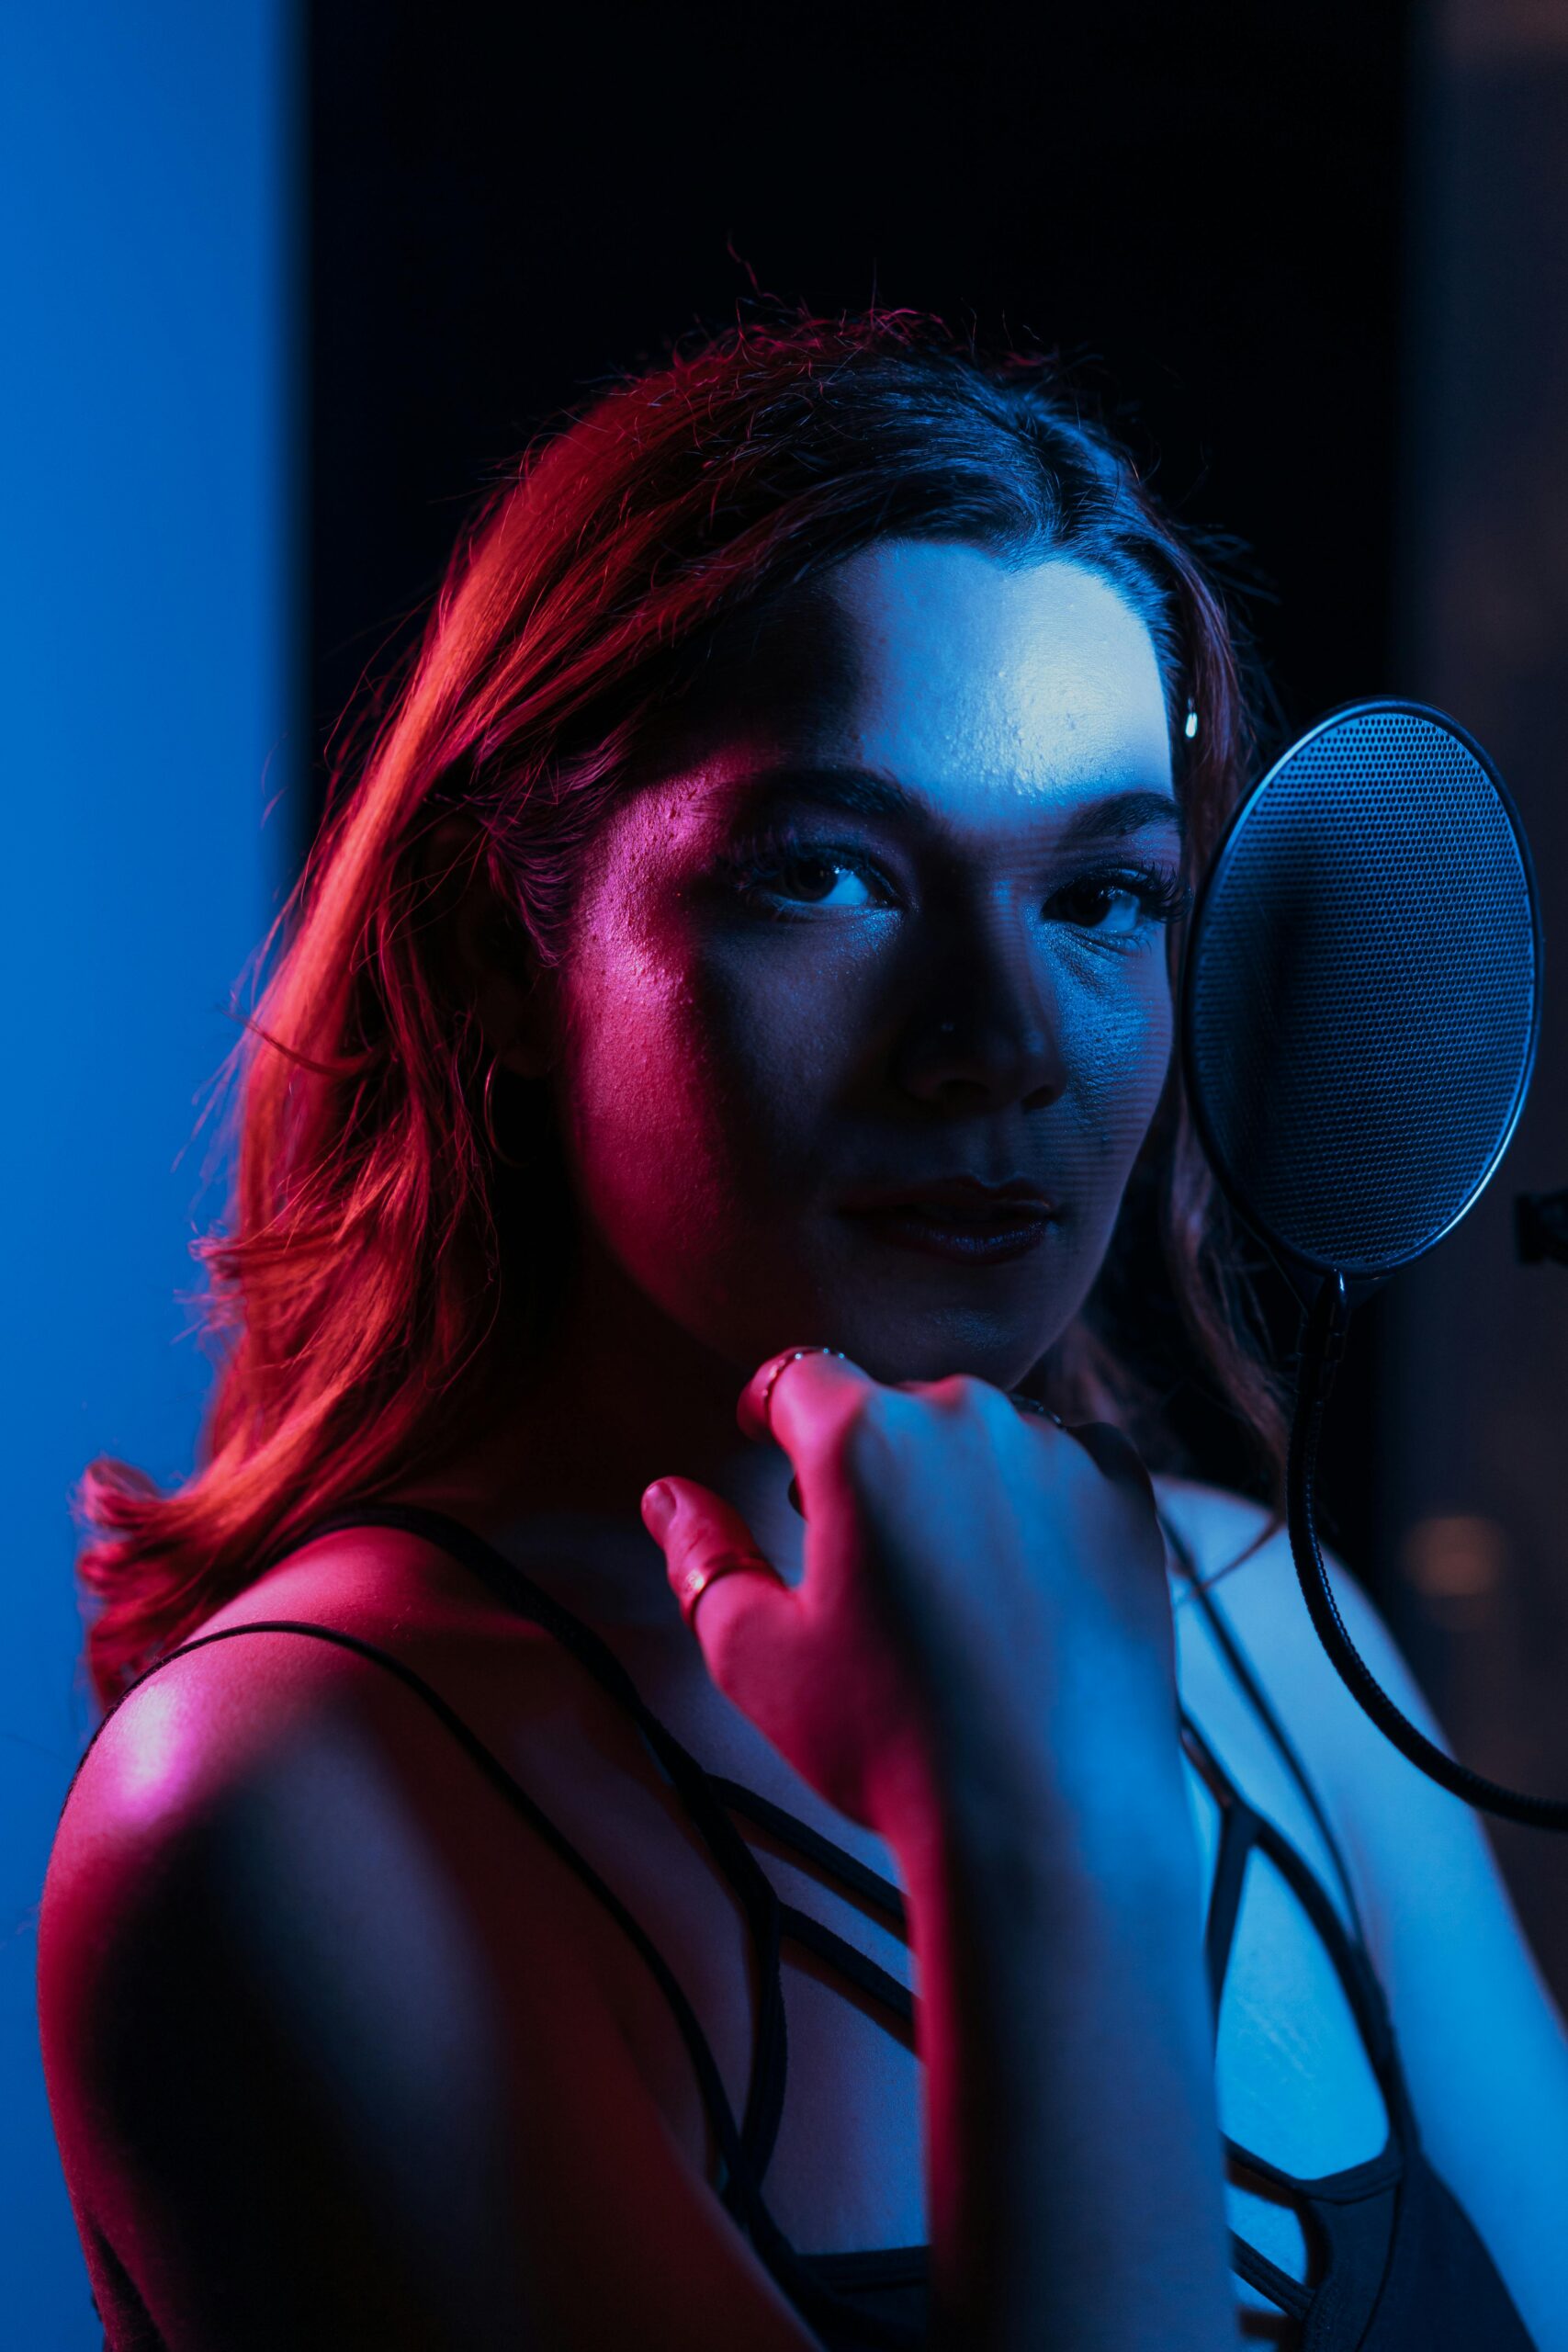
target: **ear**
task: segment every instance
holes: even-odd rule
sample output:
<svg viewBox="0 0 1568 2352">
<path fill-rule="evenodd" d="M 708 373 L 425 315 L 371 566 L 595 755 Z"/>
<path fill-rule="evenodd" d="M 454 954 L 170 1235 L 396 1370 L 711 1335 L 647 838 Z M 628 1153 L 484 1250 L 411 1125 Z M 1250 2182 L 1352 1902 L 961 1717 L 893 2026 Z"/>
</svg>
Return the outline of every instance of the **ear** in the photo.
<svg viewBox="0 0 1568 2352">
<path fill-rule="evenodd" d="M 553 1064 L 554 1032 L 548 1011 L 552 993 L 513 908 L 498 892 L 492 881 L 485 831 L 471 816 L 455 815 L 442 820 L 423 843 L 423 871 L 430 888 L 432 912 L 443 937 L 448 982 L 474 1012 L 489 1055 L 503 1069 L 524 1077 L 541 1077 Z"/>
</svg>

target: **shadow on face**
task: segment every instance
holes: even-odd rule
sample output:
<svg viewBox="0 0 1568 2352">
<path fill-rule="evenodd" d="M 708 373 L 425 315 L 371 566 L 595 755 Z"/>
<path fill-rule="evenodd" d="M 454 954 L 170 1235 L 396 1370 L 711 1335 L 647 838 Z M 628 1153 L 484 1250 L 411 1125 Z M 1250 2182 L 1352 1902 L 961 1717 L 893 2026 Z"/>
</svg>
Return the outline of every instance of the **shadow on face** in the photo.
<svg viewBox="0 0 1568 2352">
<path fill-rule="evenodd" d="M 1180 834 L 1162 681 L 1147 628 L 1104 577 L 1059 558 L 1022 564 L 958 544 L 890 541 L 857 554 L 819 582 L 728 627 L 692 690 L 665 711 L 632 791 L 599 839 L 565 972 L 555 1101 L 588 1241 L 662 1314 L 744 1374 L 773 1349 L 808 1338 L 836 1343 L 883 1380 L 963 1371 L 1014 1386 L 1076 1315 L 1092 1283 L 1166 1077 L 1173 1032 L 1164 934 L 1179 896 Z"/>
</svg>

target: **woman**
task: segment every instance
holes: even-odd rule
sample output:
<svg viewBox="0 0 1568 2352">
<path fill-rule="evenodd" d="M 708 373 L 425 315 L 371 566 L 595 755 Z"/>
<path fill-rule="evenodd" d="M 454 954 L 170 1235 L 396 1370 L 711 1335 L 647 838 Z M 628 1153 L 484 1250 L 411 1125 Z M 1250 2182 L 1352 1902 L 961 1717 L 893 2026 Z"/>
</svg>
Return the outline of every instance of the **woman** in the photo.
<svg viewBox="0 0 1568 2352">
<path fill-rule="evenodd" d="M 1278 1470 L 1279 1408 L 1243 1340 L 1234 1270 L 1171 1069 L 1171 972 L 1187 892 L 1245 778 L 1248 731 L 1226 619 L 1201 570 L 1118 453 L 1037 367 L 983 362 L 920 322 L 881 318 L 741 331 L 610 391 L 534 457 L 457 557 L 407 686 L 326 831 L 250 1046 L 235 1214 L 210 1262 L 231 1337 L 199 1471 L 172 1496 L 108 1465 L 89 1479 L 92 1668 L 111 1714 L 64 1810 L 42 1911 L 41 2021 L 56 2126 L 99 2304 L 114 2346 L 774 2346 L 938 2343 L 1202 2352 L 1240 2340 L 1385 2352 L 1568 2346 L 1556 2225 L 1568 2188 L 1568 2054 L 1473 1818 L 1418 1778 L 1361 1719 L 1310 1640 L 1277 1526 L 1258 1506 L 1140 1465 L 1163 1442 L 1131 1361 L 1146 1301 L 1126 1269 L 1156 1229 L 1198 1353 Z M 1366 1605 L 1350 1600 L 1356 1640 L 1406 1708 L 1420 1703 Z"/>
</svg>

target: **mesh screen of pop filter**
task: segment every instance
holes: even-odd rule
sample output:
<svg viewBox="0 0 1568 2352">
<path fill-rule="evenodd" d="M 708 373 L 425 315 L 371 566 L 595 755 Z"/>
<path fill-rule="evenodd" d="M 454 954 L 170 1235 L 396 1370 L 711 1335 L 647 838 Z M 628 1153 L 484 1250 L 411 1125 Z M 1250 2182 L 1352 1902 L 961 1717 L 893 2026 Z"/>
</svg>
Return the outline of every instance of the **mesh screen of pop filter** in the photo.
<svg viewBox="0 0 1568 2352">
<path fill-rule="evenodd" d="M 1325 718 L 1279 761 L 1238 811 L 1201 888 L 1186 953 L 1181 1025 L 1186 1085 L 1213 1171 L 1248 1223 L 1276 1254 L 1311 1269 L 1374 1279 L 1431 1247 L 1465 1213 L 1493 1172 L 1517 1120 L 1530 1077 L 1538 1026 L 1540 937 L 1529 855 L 1510 798 L 1483 753 L 1450 719 L 1415 704 L 1377 701 Z"/>
</svg>

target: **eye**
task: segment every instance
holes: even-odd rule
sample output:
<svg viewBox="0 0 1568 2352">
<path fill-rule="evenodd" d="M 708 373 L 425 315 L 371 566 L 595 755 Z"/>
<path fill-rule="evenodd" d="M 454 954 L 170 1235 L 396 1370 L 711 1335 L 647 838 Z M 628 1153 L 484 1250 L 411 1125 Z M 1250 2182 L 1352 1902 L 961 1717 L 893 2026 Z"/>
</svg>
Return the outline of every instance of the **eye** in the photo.
<svg viewBox="0 0 1568 2352">
<path fill-rule="evenodd" d="M 1175 874 L 1158 867 L 1083 876 L 1055 893 L 1049 906 L 1075 926 L 1106 939 L 1132 939 L 1148 924 L 1169 924 L 1185 913 L 1190 897 Z"/>
<path fill-rule="evenodd" d="M 874 867 L 853 853 L 830 845 L 818 846 L 778 840 L 753 844 L 749 851 L 725 862 L 741 896 L 767 911 L 781 914 L 806 909 L 835 914 L 859 912 L 888 904 L 887 893 Z"/>
<path fill-rule="evenodd" d="M 1053 902 L 1077 926 L 1120 935 L 1136 929 L 1146 914 L 1144 900 L 1131 885 L 1101 879 L 1077 883 L 1056 896 Z"/>
<path fill-rule="evenodd" d="M 874 903 L 874 895 L 864 875 L 828 854 L 800 852 L 778 863 L 765 879 L 777 898 L 837 909 L 854 908 Z"/>
</svg>

